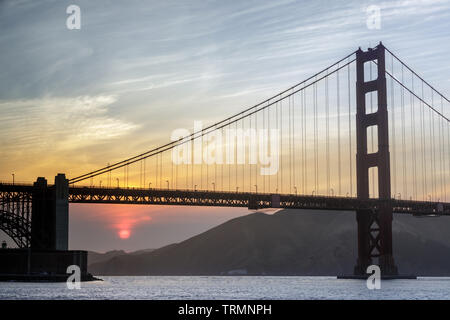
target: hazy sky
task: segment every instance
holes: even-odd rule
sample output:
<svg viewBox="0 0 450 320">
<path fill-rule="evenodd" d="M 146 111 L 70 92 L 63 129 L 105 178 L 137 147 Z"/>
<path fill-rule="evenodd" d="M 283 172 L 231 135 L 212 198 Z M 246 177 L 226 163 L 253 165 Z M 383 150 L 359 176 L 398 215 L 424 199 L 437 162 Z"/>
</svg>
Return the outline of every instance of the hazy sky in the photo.
<svg viewBox="0 0 450 320">
<path fill-rule="evenodd" d="M 15 173 L 16 181 L 32 181 L 38 176 L 46 176 L 51 182 L 57 173 L 62 172 L 71 177 L 142 152 L 169 140 L 171 131 L 180 127 L 191 128 L 194 120 L 201 120 L 207 123 L 215 122 L 296 83 L 359 47 L 375 46 L 380 40 L 446 95 L 450 97 L 450 65 L 447 60 L 450 49 L 450 1 L 435 0 L 375 1 L 147 1 L 140 0 L 120 1 L 48 1 L 0 0 L 0 154 L 0 180 L 11 181 L 11 173 Z M 184 239 L 232 217 L 247 213 L 247 209 L 224 209 L 111 206 L 70 205 L 70 247 L 103 251 L 115 248 L 132 249 L 152 248 Z M 76 3 L 81 9 L 81 30 L 68 30 L 66 26 L 66 7 Z M 381 30 L 368 29 L 366 25 L 366 7 L 374 4 L 381 6 Z M 120 223 L 131 224 L 131 233 L 126 241 L 119 237 Z"/>
</svg>

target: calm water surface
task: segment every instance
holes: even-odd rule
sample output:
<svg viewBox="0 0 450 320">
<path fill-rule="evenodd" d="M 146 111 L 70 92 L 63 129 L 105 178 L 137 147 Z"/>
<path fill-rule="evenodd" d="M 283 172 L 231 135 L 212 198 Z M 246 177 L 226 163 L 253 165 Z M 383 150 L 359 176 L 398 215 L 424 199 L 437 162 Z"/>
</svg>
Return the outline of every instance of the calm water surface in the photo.
<svg viewBox="0 0 450 320">
<path fill-rule="evenodd" d="M 152 276 L 130 277 L 106 277 L 101 277 L 105 281 L 87 282 L 81 283 L 81 290 L 68 290 L 65 283 L 32 283 L 0 282 L 0 299 L 450 299 L 450 278 L 420 278 L 416 280 L 388 280 L 382 281 L 380 290 L 368 290 L 364 280 L 342 280 L 331 277 L 245 277 L 231 276 L 225 277 L 215 276 L 193 277 Z"/>
</svg>

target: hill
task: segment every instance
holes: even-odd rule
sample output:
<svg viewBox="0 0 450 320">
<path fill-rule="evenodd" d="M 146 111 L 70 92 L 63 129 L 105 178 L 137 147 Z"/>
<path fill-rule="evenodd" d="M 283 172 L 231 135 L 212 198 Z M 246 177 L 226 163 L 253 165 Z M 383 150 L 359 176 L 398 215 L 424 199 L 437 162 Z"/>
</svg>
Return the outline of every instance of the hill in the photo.
<svg viewBox="0 0 450 320">
<path fill-rule="evenodd" d="M 123 250 L 114 250 L 103 253 L 100 253 L 92 251 L 88 251 L 88 266 L 98 263 L 107 261 L 114 257 L 118 256 L 127 255 L 136 255 L 154 251 L 154 249 L 143 249 L 145 250 L 141 250 L 130 252 L 128 253 Z"/>
<path fill-rule="evenodd" d="M 271 215 L 258 212 L 230 220 L 203 233 L 179 243 L 170 245 L 153 251 L 135 254 L 117 255 L 109 259 L 90 264 L 89 271 L 94 274 L 103 275 L 206 275 L 239 274 L 294 275 L 334 275 L 352 272 L 357 253 L 355 213 L 345 212 L 315 211 L 306 210 L 283 210 Z M 402 273 L 414 273 L 420 275 L 450 275 L 450 235 L 447 231 L 450 227 L 450 218 L 419 218 L 403 215 L 396 215 L 394 219 L 394 252 L 397 265 Z"/>
</svg>

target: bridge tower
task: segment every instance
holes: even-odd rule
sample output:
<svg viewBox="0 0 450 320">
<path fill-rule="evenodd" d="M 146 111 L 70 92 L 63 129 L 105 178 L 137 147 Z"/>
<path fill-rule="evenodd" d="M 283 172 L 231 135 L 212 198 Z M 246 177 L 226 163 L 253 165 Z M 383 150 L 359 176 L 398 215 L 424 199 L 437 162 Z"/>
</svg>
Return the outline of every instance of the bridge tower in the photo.
<svg viewBox="0 0 450 320">
<path fill-rule="evenodd" d="M 55 185 L 48 188 L 46 179 L 42 177 L 38 178 L 34 185 L 32 197 L 32 216 L 31 248 L 39 250 L 68 250 L 68 181 L 64 174 L 58 174 L 55 178 Z"/>
<path fill-rule="evenodd" d="M 367 51 L 357 50 L 356 55 L 356 71 L 357 75 L 356 92 L 357 111 L 356 116 L 356 127 L 357 153 L 356 157 L 357 173 L 357 199 L 369 199 L 369 169 L 377 167 L 378 171 L 378 191 L 380 199 L 389 200 L 391 196 L 390 163 L 387 101 L 385 67 L 385 48 L 381 42 L 378 46 Z M 374 263 L 373 259 L 377 259 L 383 275 L 397 275 L 398 271 L 393 259 L 392 240 L 392 207 L 385 203 L 374 210 L 358 210 L 356 214 L 358 229 L 358 258 L 354 271 L 355 275 L 365 275 L 367 266 Z M 377 126 L 378 150 L 374 153 L 368 153 L 367 144 L 367 129 L 372 126 Z M 368 114 L 366 107 L 366 94 L 376 91 L 377 99 L 377 111 Z M 372 63 L 373 60 L 377 65 L 377 78 L 366 82 L 364 67 L 365 63 Z"/>
</svg>

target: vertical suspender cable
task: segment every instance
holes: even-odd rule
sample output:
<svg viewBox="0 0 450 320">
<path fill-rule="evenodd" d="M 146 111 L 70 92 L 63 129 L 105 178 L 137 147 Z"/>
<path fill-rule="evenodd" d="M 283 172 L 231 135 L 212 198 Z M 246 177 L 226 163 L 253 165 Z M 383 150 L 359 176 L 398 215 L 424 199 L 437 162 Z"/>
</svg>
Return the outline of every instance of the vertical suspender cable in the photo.
<svg viewBox="0 0 450 320">
<path fill-rule="evenodd" d="M 314 98 L 313 96 L 314 116 L 314 155 L 315 175 L 315 179 L 314 177 L 315 185 L 315 193 L 317 196 L 318 192 L 318 167 L 317 163 L 318 159 L 318 153 L 317 149 L 318 147 L 317 136 L 318 138 L 317 131 L 318 122 L 317 119 L 317 86 L 315 81 L 314 83 L 313 89 Z"/>
<path fill-rule="evenodd" d="M 430 126 L 431 138 L 432 158 L 432 196 L 435 200 L 436 198 L 436 194 L 437 190 L 436 185 L 436 179 L 435 150 L 435 139 L 434 116 L 434 112 L 432 112 L 431 108 L 429 108 L 430 112 Z M 431 105 L 434 109 L 434 102 L 433 89 L 431 89 Z"/>
<path fill-rule="evenodd" d="M 406 170 L 407 166 L 406 157 L 406 148 L 405 144 L 406 144 L 405 138 L 406 140 L 405 133 L 405 115 L 404 94 L 404 69 L 402 64 L 402 70 L 401 80 L 402 84 L 401 99 L 401 108 L 402 116 L 401 114 L 402 124 L 402 149 L 403 159 L 402 163 L 403 175 L 403 193 L 404 199 L 407 199 L 407 191 Z"/>
<path fill-rule="evenodd" d="M 340 102 L 340 85 L 339 72 L 339 68 L 336 73 L 337 83 L 337 107 L 338 127 L 338 184 L 338 196 L 342 195 L 341 194 L 342 187 L 341 178 L 341 129 Z"/>
<path fill-rule="evenodd" d="M 164 175 L 163 168 L 163 155 L 164 154 L 160 153 L 160 188 L 164 187 L 163 186 L 163 181 L 162 183 L 163 177 L 163 173 Z"/>
<path fill-rule="evenodd" d="M 261 132 L 262 136 L 264 134 L 264 130 L 266 125 L 266 117 L 265 110 L 262 110 L 263 118 L 263 124 L 262 128 L 263 130 Z M 262 190 L 263 188 L 263 193 L 265 193 L 265 183 L 266 177 L 264 174 L 262 177 L 263 186 Z"/>
<path fill-rule="evenodd" d="M 303 142 L 304 148 L 304 177 L 305 193 L 303 194 L 309 194 L 308 185 L 308 181 L 307 162 L 308 164 L 307 157 L 308 157 L 307 152 L 307 121 L 306 117 L 307 111 L 307 92 L 305 88 L 304 101 L 304 107 L 303 109 L 304 113 L 303 117 L 304 123 L 304 144 Z"/>
<path fill-rule="evenodd" d="M 443 120 L 440 116 L 439 118 L 440 124 L 439 136 L 439 140 L 440 148 L 439 146 L 440 154 L 440 169 L 441 189 L 441 198 L 444 198 L 446 201 L 446 188 L 444 182 L 443 174 L 444 170 L 443 163 L 444 160 L 443 155 L 444 146 L 443 141 Z M 441 113 L 444 114 L 443 105 L 443 99 L 441 95 Z"/>
<path fill-rule="evenodd" d="M 292 100 L 292 96 L 290 96 L 289 99 L 289 141 L 290 145 L 289 149 L 289 178 L 290 184 L 289 191 L 292 195 L 293 189 L 293 176 L 292 178 L 293 172 L 293 166 L 292 168 L 293 162 L 292 158 L 293 156 L 293 145 L 292 126 L 292 111 L 293 107 Z"/>
<path fill-rule="evenodd" d="M 283 173 L 284 175 L 283 166 L 283 152 L 284 154 L 283 145 L 283 140 L 284 142 L 283 135 L 283 100 L 281 100 L 280 103 L 280 141 L 281 157 L 281 161 L 280 166 L 281 170 L 280 179 L 280 183 L 281 193 L 283 193 Z"/>
<path fill-rule="evenodd" d="M 414 98 L 412 94 L 410 94 L 411 114 L 411 120 L 410 118 L 411 124 L 411 128 L 412 146 L 413 168 L 413 194 L 414 200 L 417 200 L 417 183 L 416 162 L 416 151 L 415 130 L 415 109 Z M 411 72 L 411 80 L 412 90 L 414 93 L 414 76 Z"/>
<path fill-rule="evenodd" d="M 236 185 L 235 184 L 236 192 L 238 189 L 238 167 L 237 163 L 238 159 L 237 152 L 237 146 L 238 140 L 237 136 L 238 132 L 237 125 L 237 120 L 234 124 L 235 139 L 234 148 L 234 164 L 235 174 L 234 178 Z"/>
<path fill-rule="evenodd" d="M 270 119 L 271 121 L 270 111 L 271 107 L 269 107 L 268 110 L 268 151 L 270 150 L 271 155 L 272 153 L 271 147 L 272 149 L 271 141 L 270 136 L 271 138 L 271 130 Z M 272 175 L 269 175 L 268 178 L 268 192 L 271 193 L 271 179 Z M 251 184 L 250 185 L 251 187 Z"/>
<path fill-rule="evenodd" d="M 304 174 L 305 176 L 304 167 L 304 151 L 305 147 L 304 136 L 304 100 L 305 90 L 304 88 L 301 92 L 300 99 L 300 108 L 301 118 L 300 120 L 301 128 L 301 170 L 302 190 L 302 194 L 305 195 L 305 181 Z"/>
<path fill-rule="evenodd" d="M 169 161 L 171 162 L 171 181 L 169 182 L 171 187 L 173 188 L 175 179 L 174 178 L 174 166 L 173 161 Z"/>
<path fill-rule="evenodd" d="M 227 158 L 228 174 L 228 191 L 231 192 L 231 163 L 232 163 L 230 155 L 231 151 L 231 136 L 230 138 L 231 132 L 231 125 L 230 123 L 227 127 L 228 131 L 228 136 L 227 157 L 230 157 L 230 159 Z"/>
<path fill-rule="evenodd" d="M 255 165 L 255 185 L 259 184 L 258 183 L 258 165 Z M 257 118 L 258 112 L 255 112 L 255 129 L 257 133 L 258 131 L 258 116 Z M 253 186 L 251 184 L 250 188 L 252 189 Z M 255 188 L 255 192 L 257 191 Z"/>
<path fill-rule="evenodd" d="M 246 149 L 245 151 L 246 146 L 244 130 L 244 119 L 241 120 L 242 134 L 242 143 L 241 150 L 244 161 L 244 162 L 242 165 L 242 190 L 244 193 L 245 189 L 245 172 L 246 154 L 245 156 Z M 264 110 L 263 111 L 264 113 Z"/>
<path fill-rule="evenodd" d="M 421 85 L 421 100 L 423 100 L 420 102 L 421 108 L 421 116 L 422 124 L 421 122 L 422 146 L 422 153 L 423 175 L 423 201 L 427 200 L 427 192 L 428 194 L 427 185 L 427 170 L 426 159 L 426 155 L 425 146 L 426 148 L 425 139 L 426 134 L 425 123 L 425 105 L 423 104 L 424 98 L 424 83 L 422 80 Z"/>
<path fill-rule="evenodd" d="M 206 160 L 207 158 L 206 167 L 206 190 L 209 190 L 209 164 L 210 166 L 209 159 L 209 144 L 208 133 L 205 137 L 206 141 Z"/>
<path fill-rule="evenodd" d="M 194 187 L 194 154 L 195 151 L 194 146 L 194 140 L 192 137 L 191 142 L 191 188 L 192 190 L 196 189 Z"/>
<path fill-rule="evenodd" d="M 450 180 L 450 125 L 447 121 L 447 154 L 446 156 L 448 164 L 448 168 L 447 172 L 448 176 L 446 179 L 446 185 Z"/>
<path fill-rule="evenodd" d="M 222 138 L 221 145 L 220 143 L 222 149 L 221 152 L 222 157 L 221 168 L 221 190 L 223 193 L 224 189 L 224 174 L 223 176 L 224 170 L 224 164 L 225 160 L 224 153 L 225 155 L 224 145 L 223 140 L 224 142 L 224 127 L 222 127 L 221 130 L 222 134 L 221 135 L 221 140 Z"/>
<path fill-rule="evenodd" d="M 279 129 L 280 128 L 279 123 L 279 110 L 278 101 L 276 104 L 275 114 L 275 118 L 276 128 L 279 135 L 280 137 L 281 135 Z M 276 176 L 277 174 L 276 187 L 276 193 L 279 193 L 279 171 L 281 170 L 277 170 Z M 279 143 L 278 148 L 278 152 L 281 153 L 281 147 L 280 143 Z M 281 142 L 281 138 L 279 138 L 279 142 L 280 142 Z"/>
<path fill-rule="evenodd" d="M 347 67 L 348 77 L 348 124 L 349 146 L 349 168 L 350 188 L 350 193 L 349 191 L 350 198 L 353 194 L 353 178 L 352 165 L 353 161 L 352 152 L 352 132 L 351 127 L 352 129 L 351 122 L 351 86 L 350 63 Z"/>
<path fill-rule="evenodd" d="M 292 140 L 293 148 L 293 168 L 292 166 L 293 172 L 293 178 L 294 178 L 293 182 L 295 189 L 296 194 L 297 192 L 297 186 L 298 188 L 296 181 L 296 163 L 297 165 L 296 158 L 296 154 L 295 149 L 296 151 L 295 127 L 295 122 L 296 124 L 295 117 L 295 95 L 293 95 L 292 98 L 293 109 L 292 112 L 292 118 L 293 142 Z"/>
<path fill-rule="evenodd" d="M 252 168 L 250 160 L 250 155 L 249 157 L 249 168 L 248 172 L 249 176 L 249 192 L 251 192 L 252 182 Z M 249 116 L 249 122 L 250 132 L 251 136 L 253 134 L 252 121 L 252 115 Z M 252 149 L 250 145 L 249 144 L 249 151 L 251 152 Z M 252 137 L 250 140 L 250 144 L 252 143 Z"/>
<path fill-rule="evenodd" d="M 328 73 L 328 69 L 327 71 L 327 75 L 325 79 L 325 98 L 326 128 L 326 181 L 327 179 L 326 183 L 327 189 L 326 194 L 328 197 L 330 190 L 330 157 L 329 138 L 330 140 L 329 131 L 329 100 Z"/>
</svg>

